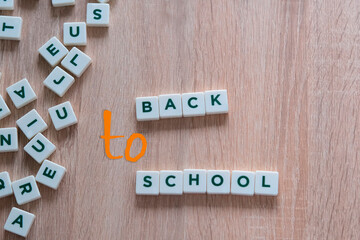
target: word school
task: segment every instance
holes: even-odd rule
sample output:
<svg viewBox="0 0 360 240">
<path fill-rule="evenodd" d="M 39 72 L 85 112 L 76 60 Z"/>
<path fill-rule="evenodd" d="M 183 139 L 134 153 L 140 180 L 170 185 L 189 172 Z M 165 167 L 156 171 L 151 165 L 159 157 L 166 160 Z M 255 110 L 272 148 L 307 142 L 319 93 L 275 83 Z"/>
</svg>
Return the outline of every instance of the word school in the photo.
<svg viewBox="0 0 360 240">
<path fill-rule="evenodd" d="M 136 195 L 182 195 L 183 193 L 214 194 L 227 194 L 251 196 L 255 195 L 278 196 L 278 187 L 279 177 L 278 172 L 268 171 L 258 171 L 254 172 L 248 171 L 240 171 L 234 170 L 230 176 L 230 170 L 215 170 L 193 169 L 186 169 L 183 171 L 171 171 L 167 170 L 159 171 L 137 171 L 136 178 Z"/>
<path fill-rule="evenodd" d="M 142 121 L 157 120 L 167 118 L 173 118 L 190 117 L 203 116 L 213 114 L 219 114 L 228 113 L 228 103 L 227 90 L 212 90 L 212 91 L 178 94 L 169 94 L 157 96 L 145 97 L 140 97 L 136 98 L 136 115 L 138 121 Z"/>
</svg>

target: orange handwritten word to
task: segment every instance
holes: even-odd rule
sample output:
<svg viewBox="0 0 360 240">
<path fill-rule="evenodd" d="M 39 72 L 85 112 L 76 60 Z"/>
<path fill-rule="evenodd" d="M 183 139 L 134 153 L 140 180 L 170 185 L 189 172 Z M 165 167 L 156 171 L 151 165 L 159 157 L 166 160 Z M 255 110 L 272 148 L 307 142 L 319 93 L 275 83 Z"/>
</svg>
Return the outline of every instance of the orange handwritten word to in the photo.
<svg viewBox="0 0 360 240">
<path fill-rule="evenodd" d="M 143 135 L 138 133 L 133 133 L 129 138 L 126 145 L 125 152 L 125 159 L 129 161 L 134 162 L 138 161 L 141 157 L 143 157 L 146 151 L 147 147 L 147 143 L 146 139 Z M 104 122 L 104 135 L 100 138 L 104 139 L 106 156 L 111 159 L 120 159 L 124 157 L 122 156 L 113 156 L 110 151 L 110 141 L 113 139 L 119 138 L 123 138 L 125 136 L 112 136 L 111 133 L 111 111 L 107 110 L 105 110 L 103 114 Z M 142 143 L 142 147 L 140 152 L 137 156 L 133 157 L 130 156 L 130 152 L 133 141 L 138 138 L 140 139 Z"/>
</svg>

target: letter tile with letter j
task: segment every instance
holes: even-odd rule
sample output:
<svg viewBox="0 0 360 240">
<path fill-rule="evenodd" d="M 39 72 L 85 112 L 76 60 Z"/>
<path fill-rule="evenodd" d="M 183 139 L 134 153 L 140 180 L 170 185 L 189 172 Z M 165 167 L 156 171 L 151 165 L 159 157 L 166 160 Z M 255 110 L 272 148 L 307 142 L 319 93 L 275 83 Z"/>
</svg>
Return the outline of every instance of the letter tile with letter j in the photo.
<svg viewBox="0 0 360 240">
<path fill-rule="evenodd" d="M 16 202 L 20 205 L 22 205 L 38 199 L 42 197 L 41 196 L 37 185 L 35 179 L 35 177 L 31 175 L 31 176 L 26 177 L 13 182 L 12 185 L 13 190 L 16 200 Z"/>
<path fill-rule="evenodd" d="M 50 108 L 48 110 L 54 126 L 57 131 L 75 124 L 78 122 L 75 114 L 71 105 L 69 101 L 63 103 Z"/>
<path fill-rule="evenodd" d="M 35 218 L 35 215 L 17 208 L 13 207 L 5 223 L 4 228 L 5 230 L 21 236 L 23 237 L 27 237 L 27 236 Z"/>
<path fill-rule="evenodd" d="M 53 67 L 59 63 L 68 53 L 69 52 L 65 46 L 55 37 L 53 37 L 48 41 L 41 47 L 40 47 L 38 51 L 43 58 Z"/>
<path fill-rule="evenodd" d="M 64 95 L 67 91 L 73 84 L 75 82 L 74 77 L 73 77 L 69 74 L 59 67 L 55 67 L 54 69 L 43 82 L 45 86 L 51 90 L 55 93 L 60 97 L 63 97 Z"/>
<path fill-rule="evenodd" d="M 51 188 L 56 190 L 58 187 L 63 177 L 66 172 L 65 168 L 59 165 L 48 160 L 45 160 L 41 166 L 36 176 L 36 181 Z"/>
</svg>

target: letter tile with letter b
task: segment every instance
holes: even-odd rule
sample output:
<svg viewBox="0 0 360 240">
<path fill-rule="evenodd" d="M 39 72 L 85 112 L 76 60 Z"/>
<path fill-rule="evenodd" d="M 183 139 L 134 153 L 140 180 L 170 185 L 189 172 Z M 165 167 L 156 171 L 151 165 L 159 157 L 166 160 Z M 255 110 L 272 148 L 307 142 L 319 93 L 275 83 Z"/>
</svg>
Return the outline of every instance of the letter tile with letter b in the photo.
<svg viewBox="0 0 360 240">
<path fill-rule="evenodd" d="M 277 196 L 278 194 L 279 175 L 278 172 L 268 171 L 256 171 L 255 176 L 255 194 L 258 195 Z"/>
<path fill-rule="evenodd" d="M 43 45 L 38 51 L 43 58 L 53 67 L 59 63 L 66 55 L 69 51 L 67 49 L 56 37 L 53 37 Z"/>
<path fill-rule="evenodd" d="M 186 117 L 205 116 L 205 110 L 204 93 L 202 92 L 198 92 L 194 93 L 186 93 L 182 94 L 182 100 L 183 116 Z"/>
<path fill-rule="evenodd" d="M 205 91 L 205 102 L 206 114 L 219 114 L 228 113 L 228 103 L 227 90 L 214 90 L 210 91 Z"/>
<path fill-rule="evenodd" d="M 47 129 L 48 126 L 42 118 L 35 109 L 33 109 L 15 122 L 18 126 L 23 132 L 28 139 L 30 139 L 37 134 L 37 133 L 42 132 Z"/>
<path fill-rule="evenodd" d="M 67 170 L 63 167 L 48 160 L 45 160 L 42 164 L 36 176 L 36 181 L 49 187 L 56 190 L 58 187 L 66 171 Z"/>
<path fill-rule="evenodd" d="M 54 126 L 57 131 L 75 124 L 78 122 L 70 102 L 68 101 L 50 108 L 48 110 Z"/>
<path fill-rule="evenodd" d="M 35 93 L 31 87 L 27 79 L 23 79 L 8 87 L 6 90 L 12 101 L 17 109 L 18 109 L 37 99 L 37 97 Z"/>
<path fill-rule="evenodd" d="M 0 153 L 5 152 L 13 152 L 18 151 L 18 137 L 17 128 L 13 127 L 9 128 L 0 128 Z"/>
<path fill-rule="evenodd" d="M 160 170 L 160 194 L 165 195 L 182 195 L 183 193 L 183 172 L 181 171 L 162 170 L 161 172 Z"/>
<path fill-rule="evenodd" d="M 10 115 L 11 113 L 11 112 L 6 103 L 1 95 L 0 96 L 0 120 Z"/>
<path fill-rule="evenodd" d="M 52 143 L 44 136 L 40 133 L 38 133 L 24 148 L 24 149 L 34 160 L 40 164 L 53 153 L 56 149 L 55 145 Z"/>
<path fill-rule="evenodd" d="M 109 4 L 101 3 L 88 3 L 87 6 L 87 26 L 94 27 L 108 27 L 109 25 L 110 8 Z"/>
<path fill-rule="evenodd" d="M 254 195 L 255 181 L 255 174 L 254 172 L 246 171 L 232 171 L 231 191 L 231 194 L 236 195 L 241 195 L 252 196 Z"/>
<path fill-rule="evenodd" d="M 63 35 L 63 39 L 64 45 L 69 46 L 85 46 L 87 42 L 86 23 L 84 22 L 66 22 L 67 23 L 64 23 L 63 31 L 64 29 Z"/>
<path fill-rule="evenodd" d="M 208 170 L 207 173 L 207 193 L 210 194 L 229 194 L 230 192 L 230 171 L 226 170 Z"/>
<path fill-rule="evenodd" d="M 178 118 L 182 117 L 182 110 L 181 95 L 179 94 L 169 94 L 165 95 L 160 95 L 159 98 L 159 108 L 160 118 Z"/>
<path fill-rule="evenodd" d="M 16 200 L 17 204 L 22 205 L 38 199 L 42 197 L 41 196 L 37 185 L 34 176 L 29 176 L 18 180 L 12 183 L 12 186 Z"/>
<path fill-rule="evenodd" d="M 136 116 L 138 121 L 140 121 L 159 120 L 159 101 L 157 96 L 153 96 L 149 97 L 140 97 L 136 98 Z"/>
<path fill-rule="evenodd" d="M 78 77 L 80 77 L 90 65 L 91 63 L 91 58 L 84 53 L 80 50 L 78 48 L 74 47 L 70 51 L 66 57 L 62 60 L 61 65 L 71 72 L 73 74 Z"/>
<path fill-rule="evenodd" d="M 44 81 L 44 85 L 55 93 L 60 97 L 63 97 L 64 95 L 67 91 L 73 84 L 75 82 L 74 77 L 73 77 L 69 74 L 59 67 L 55 67 L 55 68 Z"/>
<path fill-rule="evenodd" d="M 159 195 L 159 171 L 137 171 L 136 174 L 136 194 L 139 195 Z"/>
<path fill-rule="evenodd" d="M 184 193 L 202 193 L 202 194 L 206 193 L 206 187 L 207 177 L 206 179 L 207 171 L 204 169 L 184 169 L 183 174 L 183 189 Z"/>
<path fill-rule="evenodd" d="M 18 235 L 26 238 L 34 221 L 35 217 L 35 215 L 17 208 L 13 207 L 5 223 L 4 228 L 6 231 L 11 232 Z"/>
<path fill-rule="evenodd" d="M 11 40 L 20 40 L 21 36 L 22 26 L 22 18 L 20 17 L 6 16 L 0 16 L 0 39 Z"/>
<path fill-rule="evenodd" d="M 13 194 L 13 190 L 12 190 L 10 177 L 8 172 L 5 171 L 0 173 L 0 198 L 2 198 L 10 195 Z"/>
</svg>

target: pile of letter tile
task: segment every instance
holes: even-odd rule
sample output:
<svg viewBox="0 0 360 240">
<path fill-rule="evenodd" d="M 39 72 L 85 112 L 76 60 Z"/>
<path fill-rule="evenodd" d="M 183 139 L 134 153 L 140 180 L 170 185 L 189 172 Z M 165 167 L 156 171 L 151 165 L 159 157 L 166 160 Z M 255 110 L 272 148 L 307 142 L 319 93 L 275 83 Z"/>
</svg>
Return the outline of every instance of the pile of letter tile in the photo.
<svg viewBox="0 0 360 240">
<path fill-rule="evenodd" d="M 75 47 L 69 51 L 65 46 L 85 46 L 87 41 L 86 27 L 107 27 L 109 23 L 110 7 L 106 0 L 97 0 L 101 3 L 87 3 L 86 22 L 72 22 L 64 23 L 63 30 L 63 44 L 59 41 L 57 37 L 53 37 L 38 50 L 40 54 L 54 69 L 44 81 L 44 85 L 60 97 L 64 96 L 67 91 L 73 84 L 76 79 L 58 65 L 61 61 L 61 66 L 76 77 L 80 77 L 91 64 L 91 58 L 82 51 Z M 57 189 L 66 171 L 64 167 L 47 160 L 56 149 L 55 145 L 42 134 L 48 127 L 43 119 L 36 110 L 33 109 L 16 121 L 18 127 L 29 140 L 28 144 L 24 148 L 25 152 L 31 156 L 37 163 L 41 164 L 36 176 L 30 176 L 11 182 L 9 174 L 5 171 L 0 173 L 0 198 L 14 194 L 17 204 L 22 205 L 41 198 L 37 182 L 53 189 Z M 11 211 L 5 224 L 4 229 L 24 237 L 26 237 L 35 218 L 35 215 L 14 207 Z M 6 88 L 6 90 L 15 107 L 19 109 L 36 100 L 37 96 L 27 79 L 23 79 Z M 69 101 L 62 103 L 48 109 L 49 115 L 56 130 L 60 130 L 78 123 L 77 118 Z M 5 16 L 0 15 L 0 39 L 11 40 L 20 40 L 22 29 L 22 17 Z M 0 153 L 18 151 L 18 131 L 16 127 L 0 128 Z M 0 94 L 0 120 L 11 114 L 10 110 Z M 53 7 L 62 7 L 75 5 L 75 0 L 52 0 Z M 0 0 L 0 10 L 14 10 L 14 0 Z"/>
</svg>

